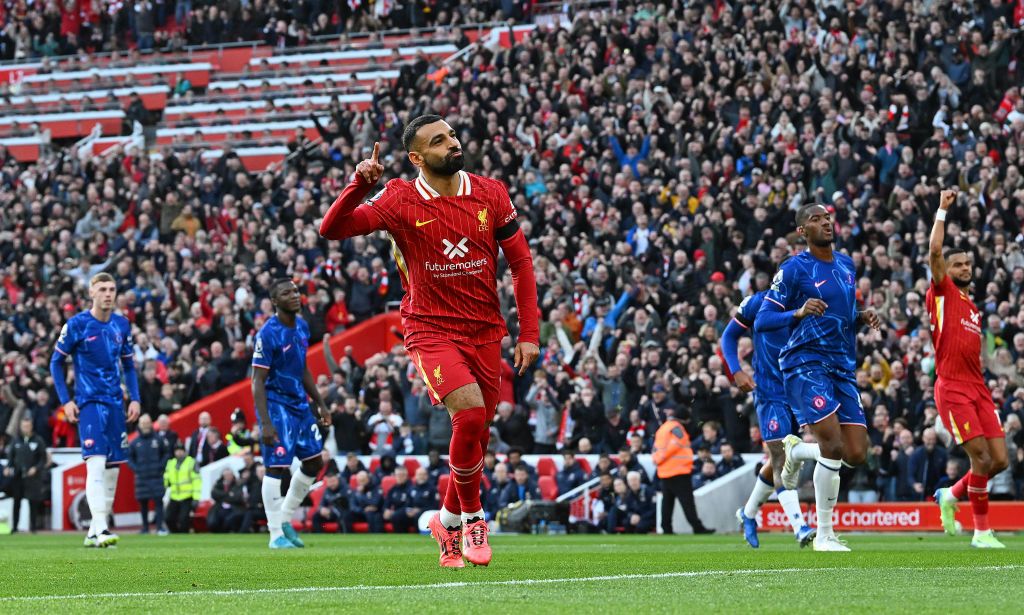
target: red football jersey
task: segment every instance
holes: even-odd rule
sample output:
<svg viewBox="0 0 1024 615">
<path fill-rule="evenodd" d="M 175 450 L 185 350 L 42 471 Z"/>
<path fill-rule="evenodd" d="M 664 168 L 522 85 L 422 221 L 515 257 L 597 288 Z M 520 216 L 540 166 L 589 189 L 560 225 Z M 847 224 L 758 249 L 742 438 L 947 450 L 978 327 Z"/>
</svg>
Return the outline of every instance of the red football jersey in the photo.
<svg viewBox="0 0 1024 615">
<path fill-rule="evenodd" d="M 983 382 L 980 357 L 981 349 L 981 321 L 982 315 L 966 292 L 957 287 L 948 274 L 939 285 L 933 280 L 926 294 L 927 307 L 930 317 L 931 332 L 936 353 L 936 372 L 942 379 Z"/>
<path fill-rule="evenodd" d="M 386 184 L 384 189 L 366 201 L 376 218 L 373 230 L 385 230 L 390 234 L 405 293 L 401 308 L 407 343 L 414 343 L 420 337 L 435 337 L 480 343 L 498 341 L 508 332 L 500 310 L 496 276 L 499 245 L 494 231 L 515 219 L 517 214 L 504 185 L 499 181 L 460 171 L 460 186 L 456 197 L 442 197 L 419 176 L 411 181 L 393 179 Z"/>
</svg>

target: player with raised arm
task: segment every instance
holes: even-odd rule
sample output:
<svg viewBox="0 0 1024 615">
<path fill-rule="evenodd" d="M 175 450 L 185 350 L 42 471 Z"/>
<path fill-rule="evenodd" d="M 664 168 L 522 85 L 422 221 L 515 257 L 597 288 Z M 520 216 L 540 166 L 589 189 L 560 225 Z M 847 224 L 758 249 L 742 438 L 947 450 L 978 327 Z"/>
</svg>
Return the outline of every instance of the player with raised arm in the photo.
<svg viewBox="0 0 1024 615">
<path fill-rule="evenodd" d="M 454 130 L 437 115 L 424 115 L 409 121 L 401 137 L 410 161 L 420 172 L 412 181 L 393 179 L 369 201 L 363 202 L 383 173 L 377 143 L 370 158 L 359 163 L 353 180 L 332 205 L 321 224 L 320 233 L 329 239 L 342 239 L 384 229 L 390 234 L 405 293 L 401 307 L 407 351 L 418 368 L 433 404 L 444 403 L 451 415 L 453 432 L 449 452 L 451 478 L 440 513 L 430 520 L 431 535 L 438 541 L 441 567 L 464 567 L 463 557 L 474 565 L 487 565 L 492 558 L 480 495 L 483 458 L 499 396 L 501 353 L 500 341 L 507 333 L 497 294 L 498 250 L 500 246 L 511 271 L 520 326 L 519 339 L 514 351 L 515 366 L 521 376 L 540 353 L 536 287 L 531 254 L 505 186 L 499 181 L 465 172 L 462 148 Z"/>
<path fill-rule="evenodd" d="M 130 321 L 122 315 L 113 313 L 117 292 L 114 277 L 107 273 L 99 273 L 91 278 L 88 290 L 93 306 L 68 320 L 62 328 L 50 362 L 50 369 L 57 395 L 70 422 L 77 422 L 82 454 L 87 466 L 85 494 L 92 518 L 84 543 L 86 547 L 106 547 L 115 545 L 120 538 L 108 529 L 107 516 L 111 513 L 121 464 L 126 463 L 128 446 L 123 384 L 127 389 L 130 400 L 127 410 L 127 422 L 134 422 L 140 415 L 139 387 L 135 367 Z M 68 356 L 72 356 L 74 369 L 74 400 L 69 394 L 64 364 Z"/>
<path fill-rule="evenodd" d="M 309 343 L 309 327 L 298 314 L 301 308 L 301 299 L 298 287 L 289 279 L 278 279 L 271 285 L 270 294 L 276 313 L 263 324 L 256 336 L 253 358 L 252 390 L 257 418 L 260 425 L 263 461 L 266 471 L 262 484 L 262 494 L 270 535 L 270 549 L 303 548 L 304 544 L 291 525 L 291 517 L 308 493 L 323 465 L 321 454 L 323 446 L 320 428 L 330 426 L 330 412 L 322 398 L 306 365 L 306 354 Z M 295 457 L 301 461 L 301 468 L 291 479 L 287 494 L 282 496 L 282 480 L 286 478 Z M 316 404 L 316 415 L 310 407 L 309 398 Z"/>
<path fill-rule="evenodd" d="M 983 378 L 980 358 L 982 314 L 970 298 L 969 290 L 973 280 L 970 254 L 959 248 L 950 248 L 943 254 L 946 215 L 958 196 L 956 190 L 943 190 L 940 194 L 940 205 L 930 234 L 929 255 L 932 280 L 925 297 L 936 356 L 935 400 L 943 424 L 970 457 L 970 471 L 952 487 L 938 489 L 933 497 L 939 506 L 942 525 L 947 534 L 956 535 L 955 520 L 957 502 L 967 495 L 973 512 L 974 534 L 971 545 L 978 548 L 1005 548 L 992 532 L 988 519 L 988 480 L 1008 467 L 1008 458 L 1005 437 L 996 406 Z"/>
<path fill-rule="evenodd" d="M 817 459 L 814 481 L 818 531 L 813 543 L 814 551 L 850 551 L 834 534 L 831 516 L 840 488 L 839 471 L 844 463 L 851 466 L 864 463 L 868 441 L 865 417 L 855 379 L 857 324 L 864 322 L 877 329 L 882 324 L 874 310 L 858 311 L 855 288 L 855 267 L 850 256 L 833 251 L 833 218 L 821 204 L 806 204 L 797 211 L 797 232 L 807 240 L 808 249 L 790 258 L 781 265 L 756 317 L 755 330 L 768 330 L 792 326 L 790 338 L 779 354 L 787 398 L 802 425 L 808 425 L 818 443 L 816 450 L 801 443 L 800 448 L 810 448 L 807 457 Z M 793 467 L 791 460 L 799 452 L 792 435 L 785 441 L 786 465 Z"/>
<path fill-rule="evenodd" d="M 785 459 L 783 438 L 796 433 L 796 424 L 786 397 L 784 383 L 778 367 L 779 353 L 789 339 L 790 327 L 784 326 L 771 330 L 759 330 L 754 328 L 756 317 L 767 291 L 761 291 L 745 298 L 724 331 L 720 343 L 721 351 L 733 379 L 742 392 L 754 394 L 761 435 L 769 450 L 769 461 L 762 466 L 752 491 L 745 506 L 738 509 L 736 515 L 745 539 L 754 548 L 759 548 L 756 515 L 774 491 L 782 506 L 800 546 L 805 548 L 814 538 L 817 532 L 804 522 L 796 489 L 784 487 L 781 474 Z M 752 363 L 754 374 L 753 378 L 741 368 L 737 351 L 739 338 L 745 333 L 751 334 L 754 352 Z"/>
</svg>

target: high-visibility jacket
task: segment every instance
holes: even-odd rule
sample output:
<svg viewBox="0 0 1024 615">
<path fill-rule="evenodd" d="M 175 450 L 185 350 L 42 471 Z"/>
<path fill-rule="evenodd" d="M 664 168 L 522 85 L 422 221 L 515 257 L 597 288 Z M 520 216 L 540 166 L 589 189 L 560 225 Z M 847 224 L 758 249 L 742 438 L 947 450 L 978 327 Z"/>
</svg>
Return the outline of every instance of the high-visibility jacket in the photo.
<svg viewBox="0 0 1024 615">
<path fill-rule="evenodd" d="M 182 501 L 190 499 L 199 501 L 201 493 L 201 480 L 195 466 L 195 461 L 191 456 L 186 456 L 180 461 L 172 457 L 166 464 L 164 475 L 164 484 L 170 491 L 170 498 L 174 501 Z"/>
<path fill-rule="evenodd" d="M 652 458 L 657 467 L 657 474 L 659 478 L 668 478 L 680 475 L 690 475 L 693 470 L 693 453 L 688 433 L 679 421 L 672 419 L 665 422 L 656 432 Z"/>
</svg>

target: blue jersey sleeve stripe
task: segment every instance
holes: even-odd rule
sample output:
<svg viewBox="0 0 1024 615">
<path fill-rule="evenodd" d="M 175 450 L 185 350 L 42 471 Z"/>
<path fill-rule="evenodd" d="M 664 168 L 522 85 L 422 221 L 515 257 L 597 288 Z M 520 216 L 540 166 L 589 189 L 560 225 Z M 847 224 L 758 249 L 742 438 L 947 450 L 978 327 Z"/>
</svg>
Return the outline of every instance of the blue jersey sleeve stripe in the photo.
<svg viewBox="0 0 1024 615">
<path fill-rule="evenodd" d="M 269 365 L 264 365 L 256 363 L 252 363 L 252 367 L 256 367 L 269 370 L 270 369 L 271 369 Z"/>
<path fill-rule="evenodd" d="M 58 346 L 55 346 L 54 349 L 61 354 L 67 357 L 71 355 L 63 350 Z"/>
<path fill-rule="evenodd" d="M 738 319 L 738 318 L 734 317 L 732 320 L 745 329 L 749 329 L 750 327 L 746 324 Z"/>
<path fill-rule="evenodd" d="M 782 307 L 784 310 L 786 306 L 772 298 L 768 296 L 765 296 L 765 299 L 772 302 L 781 307 Z"/>
</svg>

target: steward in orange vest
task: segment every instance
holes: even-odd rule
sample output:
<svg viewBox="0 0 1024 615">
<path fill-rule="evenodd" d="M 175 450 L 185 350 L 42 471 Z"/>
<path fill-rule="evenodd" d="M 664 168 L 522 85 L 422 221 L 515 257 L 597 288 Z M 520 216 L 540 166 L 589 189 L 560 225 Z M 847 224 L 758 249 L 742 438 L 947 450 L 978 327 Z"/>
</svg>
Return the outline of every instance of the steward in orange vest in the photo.
<svg viewBox="0 0 1024 615">
<path fill-rule="evenodd" d="M 665 408 L 667 418 L 656 432 L 652 458 L 657 467 L 657 473 L 662 485 L 662 529 L 665 534 L 673 534 L 673 518 L 675 499 L 679 499 L 684 515 L 696 534 L 707 534 L 715 531 L 704 526 L 696 511 L 691 478 L 694 457 L 689 436 L 682 422 L 675 416 L 676 412 L 673 408 Z M 688 420 L 688 412 L 681 410 L 684 415 Z"/>
</svg>

